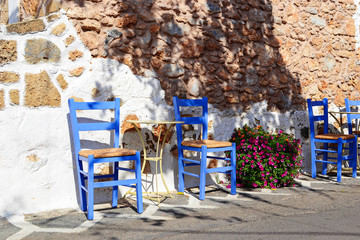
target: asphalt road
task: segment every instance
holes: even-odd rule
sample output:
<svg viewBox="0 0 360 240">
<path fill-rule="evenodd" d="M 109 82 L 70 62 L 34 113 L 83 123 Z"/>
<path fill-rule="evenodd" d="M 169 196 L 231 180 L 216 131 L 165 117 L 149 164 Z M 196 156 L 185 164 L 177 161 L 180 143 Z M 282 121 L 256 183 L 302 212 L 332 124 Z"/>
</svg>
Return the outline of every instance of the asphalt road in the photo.
<svg viewBox="0 0 360 240">
<path fill-rule="evenodd" d="M 95 221 L 86 221 L 86 217 L 83 213 L 69 209 L 49 212 L 34 215 L 16 216 L 0 219 L 0 239 L 111 239 L 169 239 L 173 240 L 194 239 L 324 239 L 360 239 L 360 178 L 343 177 L 343 183 L 336 183 L 336 177 L 311 179 L 304 176 L 296 187 L 280 189 L 274 191 L 268 190 L 264 192 L 239 189 L 237 196 L 231 196 L 225 191 L 215 188 L 208 188 L 205 201 L 198 201 L 196 189 L 185 196 L 178 196 L 166 199 L 159 208 L 153 203 L 146 203 L 144 214 L 137 214 L 134 208 L 137 204 L 130 200 L 122 203 L 114 210 L 107 205 L 100 205 L 95 212 Z"/>
</svg>

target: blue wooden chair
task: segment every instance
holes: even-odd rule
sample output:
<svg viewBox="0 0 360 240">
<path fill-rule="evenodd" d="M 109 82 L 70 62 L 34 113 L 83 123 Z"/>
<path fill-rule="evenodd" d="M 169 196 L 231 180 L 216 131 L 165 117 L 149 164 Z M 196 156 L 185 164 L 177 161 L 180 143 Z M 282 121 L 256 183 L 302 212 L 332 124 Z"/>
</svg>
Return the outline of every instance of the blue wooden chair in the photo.
<svg viewBox="0 0 360 240">
<path fill-rule="evenodd" d="M 116 97 L 115 101 L 103 102 L 75 102 L 73 98 L 68 100 L 70 112 L 70 117 L 72 132 L 77 168 L 77 172 L 80 194 L 81 211 L 87 211 L 87 219 L 92 221 L 94 213 L 94 188 L 108 187 L 112 187 L 112 207 L 117 207 L 118 201 L 118 185 L 136 188 L 137 208 L 138 214 L 143 212 L 142 188 L 141 181 L 141 169 L 140 152 L 133 150 L 119 148 L 120 118 L 120 99 Z M 80 131 L 103 131 L 101 130 L 113 131 L 114 143 L 113 148 L 86 150 L 81 150 L 80 135 Z M 93 120 L 85 123 L 78 121 L 81 119 L 77 117 L 77 110 L 114 110 L 114 122 L 95 121 Z M 113 163 L 113 174 L 94 176 L 94 165 L 98 163 Z M 135 178 L 131 179 L 119 180 L 119 170 L 135 172 Z M 126 168 L 119 167 L 119 161 L 135 161 L 135 170 Z M 101 179 L 110 178 L 110 181 L 94 182 L 94 179 Z M 83 162 L 88 163 L 88 171 L 86 172 L 83 167 Z"/>
<path fill-rule="evenodd" d="M 176 121 L 184 121 L 184 123 L 176 124 L 178 148 L 179 187 L 179 192 L 184 192 L 184 174 L 199 178 L 200 178 L 199 191 L 200 189 L 199 198 L 200 200 L 204 200 L 205 196 L 205 192 L 206 174 L 214 172 L 229 173 L 231 174 L 231 193 L 232 195 L 236 194 L 236 147 L 235 143 L 223 141 L 208 140 L 208 101 L 206 97 L 199 99 L 180 99 L 177 97 L 173 97 L 173 101 Z M 182 124 L 198 124 L 202 125 L 202 140 L 189 140 L 183 141 Z M 186 115 L 181 115 L 180 108 L 185 106 L 188 107 L 202 107 L 202 117 L 190 117 Z M 230 161 L 230 166 L 211 168 L 207 168 L 207 158 Z M 200 160 L 189 159 L 184 156 L 184 150 L 199 152 L 201 155 Z M 213 156 L 209 156 L 208 153 L 213 152 L 227 152 L 227 151 L 231 152 L 230 158 Z M 193 166 L 196 165 L 200 165 L 200 173 L 199 175 L 186 171 L 185 167 Z"/>
<path fill-rule="evenodd" d="M 353 134 L 359 137 L 360 133 L 359 127 L 360 123 L 360 114 L 347 114 L 348 132 L 349 134 Z M 345 102 L 346 112 L 360 112 L 360 100 L 350 100 L 347 98 L 345 98 Z M 360 148 L 360 144 L 358 144 L 358 149 Z M 358 153 L 359 154 L 360 154 L 359 150 Z"/>
<path fill-rule="evenodd" d="M 328 133 L 328 100 L 329 99 L 325 98 L 321 101 L 311 101 L 311 99 L 307 99 L 308 109 L 309 115 L 310 131 L 311 151 L 311 155 L 312 177 L 316 179 L 316 162 L 320 162 L 323 163 L 322 168 L 322 174 L 325 175 L 327 171 L 327 164 L 337 164 L 337 181 L 341 183 L 341 177 L 342 161 L 348 160 L 353 170 L 352 176 L 356 178 L 357 172 L 356 173 L 357 157 L 357 136 L 352 135 L 348 134 L 340 134 Z M 315 134 L 315 122 L 320 122 L 318 121 L 323 121 L 324 127 L 324 134 Z M 314 116 L 313 107 L 323 107 L 323 114 Z M 347 155 L 343 152 L 345 144 L 349 145 L 348 149 L 349 153 Z M 337 145 L 337 147 L 335 148 L 329 146 L 330 145 Z M 317 143 L 323 147 L 317 147 L 316 145 Z M 322 156 L 322 158 L 318 160 L 317 156 Z M 336 160 L 336 162 L 330 161 L 328 160 Z"/>
</svg>

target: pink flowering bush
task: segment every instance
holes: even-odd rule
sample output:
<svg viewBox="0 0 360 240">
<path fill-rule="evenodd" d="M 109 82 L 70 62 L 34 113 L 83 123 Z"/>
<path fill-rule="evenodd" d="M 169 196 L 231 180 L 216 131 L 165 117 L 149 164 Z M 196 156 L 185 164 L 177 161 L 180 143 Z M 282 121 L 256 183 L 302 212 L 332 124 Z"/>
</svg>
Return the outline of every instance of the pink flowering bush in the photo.
<svg viewBox="0 0 360 240">
<path fill-rule="evenodd" d="M 250 187 L 258 187 L 275 189 L 279 187 L 290 186 L 294 185 L 294 178 L 298 177 L 303 160 L 301 147 L 299 139 L 295 139 L 290 135 L 281 131 L 276 134 L 271 134 L 265 131 L 261 125 L 255 128 L 253 128 L 246 125 L 242 128 L 235 129 L 230 141 L 236 143 L 237 179 L 237 186 Z"/>
</svg>

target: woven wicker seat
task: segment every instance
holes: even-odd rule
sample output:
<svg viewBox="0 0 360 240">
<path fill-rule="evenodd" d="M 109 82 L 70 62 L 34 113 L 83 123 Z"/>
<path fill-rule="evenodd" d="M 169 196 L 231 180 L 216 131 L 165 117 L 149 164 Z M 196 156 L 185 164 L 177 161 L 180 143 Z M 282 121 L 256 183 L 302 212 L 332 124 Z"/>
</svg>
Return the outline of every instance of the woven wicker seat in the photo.
<svg viewBox="0 0 360 240">
<path fill-rule="evenodd" d="M 339 138 L 345 139 L 346 140 L 355 138 L 355 136 L 354 135 L 340 134 L 326 133 L 328 134 L 320 134 L 315 136 L 316 139 L 320 139 L 333 140 L 337 140 Z"/>
<path fill-rule="evenodd" d="M 94 155 L 94 158 L 100 158 L 117 157 L 128 156 L 132 156 L 136 154 L 136 151 L 134 150 L 125 149 L 115 148 L 110 148 L 108 149 L 103 149 L 85 150 L 81 150 L 79 153 L 80 156 L 87 157 L 90 155 Z"/>
<path fill-rule="evenodd" d="M 192 147 L 196 148 L 200 148 L 204 145 L 208 146 L 206 147 L 209 148 L 216 148 L 227 147 L 231 147 L 233 143 L 225 141 L 206 140 L 190 140 L 188 141 L 183 141 L 182 144 L 184 146 Z"/>
</svg>

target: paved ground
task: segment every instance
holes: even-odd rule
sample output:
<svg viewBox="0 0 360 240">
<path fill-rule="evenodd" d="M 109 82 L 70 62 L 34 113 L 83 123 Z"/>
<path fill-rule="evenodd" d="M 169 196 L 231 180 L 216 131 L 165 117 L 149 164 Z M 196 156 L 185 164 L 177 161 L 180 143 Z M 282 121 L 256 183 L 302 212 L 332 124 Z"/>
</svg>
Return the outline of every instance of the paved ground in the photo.
<svg viewBox="0 0 360 240">
<path fill-rule="evenodd" d="M 174 198 L 168 198 L 158 207 L 153 202 L 146 202 L 143 214 L 136 214 L 135 202 L 131 200 L 121 203 L 118 208 L 113 209 L 108 205 L 97 206 L 94 221 L 87 221 L 84 213 L 73 210 L 60 210 L 33 215 L 17 216 L 0 219 L 0 239 L 112 239 L 208 239 L 343 239 L 360 239 L 360 178 L 355 179 L 343 176 L 343 183 L 336 183 L 336 177 L 320 177 L 313 179 L 306 176 L 302 176 L 295 187 L 280 189 L 275 191 L 267 190 L 263 191 L 239 189 L 236 196 L 229 195 L 227 191 L 220 188 L 208 188 L 205 201 L 199 201 L 195 188 L 190 191 L 184 196 L 178 195 Z"/>
</svg>

